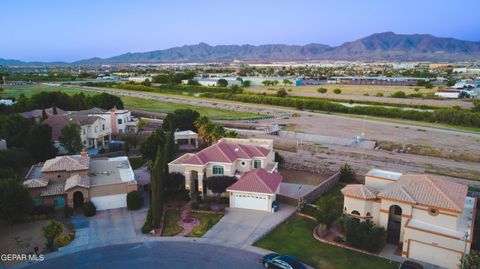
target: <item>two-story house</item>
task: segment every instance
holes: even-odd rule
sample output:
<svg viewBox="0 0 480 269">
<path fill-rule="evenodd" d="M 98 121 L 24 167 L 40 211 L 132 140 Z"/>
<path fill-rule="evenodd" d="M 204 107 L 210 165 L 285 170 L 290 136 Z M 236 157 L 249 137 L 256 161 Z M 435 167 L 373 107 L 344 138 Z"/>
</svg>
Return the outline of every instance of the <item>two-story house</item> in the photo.
<svg viewBox="0 0 480 269">
<path fill-rule="evenodd" d="M 169 163 L 169 172 L 183 173 L 185 177 L 185 189 L 202 194 L 202 196 L 214 194 L 206 188 L 206 182 L 210 177 L 219 176 L 225 176 L 234 177 L 239 180 L 228 189 L 231 201 L 231 207 L 237 207 L 271 211 L 271 207 L 279 188 L 282 179 L 281 175 L 277 172 L 277 164 L 275 161 L 275 154 L 273 150 L 273 140 L 269 139 L 243 139 L 223 138 L 216 143 L 196 153 L 188 153 Z"/>
<path fill-rule="evenodd" d="M 476 199 L 467 195 L 468 186 L 462 184 L 423 174 L 406 174 L 374 169 L 365 174 L 365 184 L 351 184 L 344 187 L 341 191 L 344 197 L 344 214 L 363 221 L 370 221 L 387 230 L 387 243 L 399 245 L 402 250 L 402 256 L 422 261 L 447 268 L 457 268 L 464 254 L 468 254 L 473 236 L 474 213 L 476 208 Z"/>
<path fill-rule="evenodd" d="M 91 116 L 97 116 L 101 117 L 105 120 L 107 129 L 110 129 L 113 136 L 131 131 L 135 131 L 138 123 L 137 119 L 131 115 L 131 111 L 124 109 L 118 109 L 115 107 L 109 110 L 105 110 L 97 108 L 93 108 L 88 110 L 81 111 Z"/>
</svg>

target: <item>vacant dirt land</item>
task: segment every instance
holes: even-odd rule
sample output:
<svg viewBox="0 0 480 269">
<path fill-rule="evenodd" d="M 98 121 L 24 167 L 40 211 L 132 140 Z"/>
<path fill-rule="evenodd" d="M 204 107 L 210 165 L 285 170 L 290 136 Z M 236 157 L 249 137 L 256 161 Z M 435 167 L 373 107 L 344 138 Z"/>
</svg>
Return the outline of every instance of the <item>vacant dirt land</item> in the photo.
<svg viewBox="0 0 480 269">
<path fill-rule="evenodd" d="M 353 100 L 375 102 L 392 103 L 416 105 L 425 105 L 443 107 L 459 106 L 469 108 L 473 106 L 471 102 L 469 102 L 458 100 L 447 100 L 407 98 L 393 98 L 389 97 L 393 92 L 402 91 L 407 94 L 418 93 L 428 94 L 436 91 L 433 89 L 427 89 L 423 87 L 397 86 L 363 85 L 350 85 L 328 84 L 329 85 L 310 86 L 288 87 L 279 86 L 273 87 L 258 87 L 246 88 L 246 91 L 259 93 L 263 93 L 263 92 L 272 94 L 280 88 L 286 88 L 289 95 L 295 96 L 323 98 L 344 100 L 346 101 Z M 321 93 L 317 92 L 318 88 L 327 88 L 327 93 Z M 341 90 L 341 94 L 334 94 L 333 90 L 337 88 Z M 377 97 L 376 93 L 382 93 L 384 97 Z M 417 93 L 414 88 L 419 89 Z M 363 95 L 368 94 L 368 96 Z"/>
<path fill-rule="evenodd" d="M 283 181 L 281 182 L 288 183 L 304 184 L 308 185 L 317 185 L 321 183 L 327 179 L 329 175 L 318 174 L 305 171 L 296 170 L 280 168 L 279 171 L 282 175 L 283 177 Z"/>
</svg>

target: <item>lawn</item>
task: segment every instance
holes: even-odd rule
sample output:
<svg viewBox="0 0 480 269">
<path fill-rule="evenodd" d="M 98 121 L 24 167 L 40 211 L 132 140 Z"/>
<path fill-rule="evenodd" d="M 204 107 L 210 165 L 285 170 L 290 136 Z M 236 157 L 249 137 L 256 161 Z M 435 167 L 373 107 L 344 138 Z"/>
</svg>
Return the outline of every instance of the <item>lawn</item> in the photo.
<svg viewBox="0 0 480 269">
<path fill-rule="evenodd" d="M 294 216 L 278 227 L 259 241 L 254 244 L 255 246 L 283 254 L 291 255 L 299 259 L 304 262 L 317 268 L 336 269 L 347 269 L 351 268 L 360 269 L 364 268 L 367 269 L 373 268 L 378 269 L 393 269 L 398 267 L 398 263 L 392 262 L 386 259 L 381 258 L 345 249 L 320 242 L 313 238 L 312 232 L 316 224 L 314 221 L 298 216 Z"/>
<path fill-rule="evenodd" d="M 4 91 L 1 96 L 12 97 L 17 97 L 23 94 L 28 97 L 32 96 L 34 94 L 42 92 L 42 91 L 47 92 L 61 91 L 71 95 L 82 92 L 86 95 L 94 95 L 94 92 L 84 91 L 63 86 L 38 85 L 23 85 L 21 86 L 11 86 L 3 87 Z"/>
<path fill-rule="evenodd" d="M 187 233 L 187 237 L 201 237 L 218 222 L 223 216 L 223 214 L 215 214 L 205 213 L 195 212 L 191 212 L 190 216 L 193 218 L 196 218 L 200 220 L 200 224 L 192 229 L 192 230 L 188 235 Z"/>
<path fill-rule="evenodd" d="M 181 216 L 180 211 L 181 210 L 171 209 L 167 211 L 166 212 L 163 229 L 162 232 L 162 236 L 173 236 L 179 233 L 183 230 L 183 228 L 177 225 L 177 222 L 181 220 Z"/>
<path fill-rule="evenodd" d="M 131 97 L 121 97 L 122 101 L 123 101 L 126 108 L 143 110 L 153 112 L 157 112 L 168 113 L 173 112 L 177 109 L 192 109 L 198 111 L 202 115 L 204 115 L 212 119 L 219 119 L 230 120 L 239 119 L 258 118 L 260 115 L 252 113 L 236 111 L 221 109 L 198 106 L 191 105 L 187 104 L 176 103 L 170 102 L 162 102 L 154 100 Z"/>
<path fill-rule="evenodd" d="M 141 157 L 129 157 L 129 161 L 131 166 L 133 170 L 137 169 L 143 166 L 146 162 L 146 161 L 143 157 L 139 156 Z"/>
</svg>

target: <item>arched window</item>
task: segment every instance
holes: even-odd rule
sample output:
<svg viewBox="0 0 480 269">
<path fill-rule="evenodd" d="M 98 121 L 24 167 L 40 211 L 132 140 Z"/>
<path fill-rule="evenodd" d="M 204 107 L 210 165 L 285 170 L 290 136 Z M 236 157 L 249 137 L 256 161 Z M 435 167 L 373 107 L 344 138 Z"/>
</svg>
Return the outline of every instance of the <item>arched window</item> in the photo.
<svg viewBox="0 0 480 269">
<path fill-rule="evenodd" d="M 350 213 L 353 215 L 361 216 L 360 215 L 360 213 L 356 210 L 355 210 Z"/>
</svg>

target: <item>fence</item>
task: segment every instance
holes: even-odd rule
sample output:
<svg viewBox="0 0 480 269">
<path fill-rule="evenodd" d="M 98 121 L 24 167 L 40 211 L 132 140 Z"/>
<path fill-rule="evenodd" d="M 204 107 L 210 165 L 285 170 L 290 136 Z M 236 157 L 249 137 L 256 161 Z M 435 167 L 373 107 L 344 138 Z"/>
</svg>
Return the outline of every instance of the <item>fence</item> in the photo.
<svg viewBox="0 0 480 269">
<path fill-rule="evenodd" d="M 276 201 L 282 203 L 290 205 L 295 207 L 299 207 L 299 200 L 291 197 L 286 196 L 281 194 L 277 194 L 276 197 Z"/>
<path fill-rule="evenodd" d="M 338 172 L 333 175 L 320 184 L 318 185 L 312 190 L 301 198 L 301 201 L 307 203 L 311 203 L 318 199 L 321 195 L 327 192 L 335 186 L 338 182 L 340 178 L 340 172 Z"/>
</svg>

